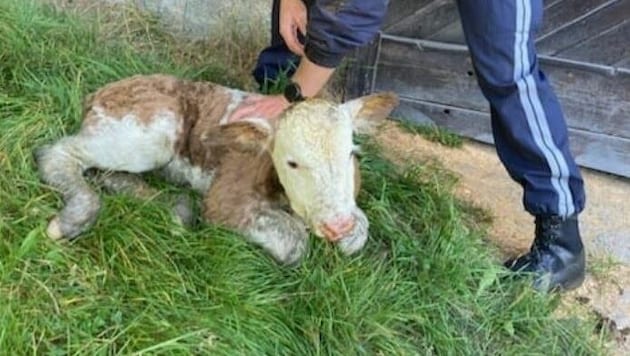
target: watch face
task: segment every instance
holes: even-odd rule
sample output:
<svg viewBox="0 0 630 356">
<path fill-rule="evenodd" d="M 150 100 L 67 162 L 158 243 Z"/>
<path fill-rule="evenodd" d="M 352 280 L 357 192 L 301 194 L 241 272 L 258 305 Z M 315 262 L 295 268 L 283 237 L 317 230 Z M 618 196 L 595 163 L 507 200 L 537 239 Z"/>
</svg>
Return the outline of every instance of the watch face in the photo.
<svg viewBox="0 0 630 356">
<path fill-rule="evenodd" d="M 290 102 L 295 102 L 304 100 L 299 87 L 296 83 L 291 83 L 286 86 L 284 93 L 285 98 Z"/>
</svg>

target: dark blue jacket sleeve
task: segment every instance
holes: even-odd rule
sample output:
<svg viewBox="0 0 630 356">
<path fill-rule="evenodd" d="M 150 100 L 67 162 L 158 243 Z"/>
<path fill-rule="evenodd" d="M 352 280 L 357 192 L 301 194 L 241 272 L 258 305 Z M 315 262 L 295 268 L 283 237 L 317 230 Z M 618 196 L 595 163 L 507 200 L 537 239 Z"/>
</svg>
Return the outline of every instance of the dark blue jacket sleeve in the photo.
<svg viewBox="0 0 630 356">
<path fill-rule="evenodd" d="M 387 0 L 315 0 L 310 2 L 309 15 L 305 48 L 305 54 L 308 59 L 318 65 L 330 68 L 337 67 L 345 55 L 356 48 L 365 45 L 375 37 L 379 30 L 387 9 Z"/>
</svg>

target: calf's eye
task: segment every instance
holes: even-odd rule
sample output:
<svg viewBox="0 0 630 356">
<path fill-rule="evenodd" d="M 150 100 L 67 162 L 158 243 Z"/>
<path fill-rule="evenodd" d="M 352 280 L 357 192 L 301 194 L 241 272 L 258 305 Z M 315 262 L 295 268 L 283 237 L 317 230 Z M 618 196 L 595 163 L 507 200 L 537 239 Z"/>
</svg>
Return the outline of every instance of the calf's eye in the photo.
<svg viewBox="0 0 630 356">
<path fill-rule="evenodd" d="M 292 161 L 288 161 L 287 163 L 289 167 L 293 169 L 297 169 L 298 168 L 298 164 L 296 162 Z"/>
</svg>

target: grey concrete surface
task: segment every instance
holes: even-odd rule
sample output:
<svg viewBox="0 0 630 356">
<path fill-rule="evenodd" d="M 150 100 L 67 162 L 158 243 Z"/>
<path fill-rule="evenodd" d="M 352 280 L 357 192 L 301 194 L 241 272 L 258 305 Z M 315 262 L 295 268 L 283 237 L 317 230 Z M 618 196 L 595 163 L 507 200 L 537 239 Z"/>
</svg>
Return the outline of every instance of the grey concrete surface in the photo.
<svg viewBox="0 0 630 356">
<path fill-rule="evenodd" d="M 254 24 L 261 27 L 261 31 L 268 31 L 270 16 L 271 0 L 233 0 L 229 1 L 213 0 L 103 0 L 107 1 L 133 1 L 139 8 L 147 10 L 159 16 L 170 29 L 184 34 L 189 37 L 198 38 L 205 38 L 212 37 L 213 32 L 219 27 L 229 24 L 233 28 L 246 27 Z"/>
</svg>

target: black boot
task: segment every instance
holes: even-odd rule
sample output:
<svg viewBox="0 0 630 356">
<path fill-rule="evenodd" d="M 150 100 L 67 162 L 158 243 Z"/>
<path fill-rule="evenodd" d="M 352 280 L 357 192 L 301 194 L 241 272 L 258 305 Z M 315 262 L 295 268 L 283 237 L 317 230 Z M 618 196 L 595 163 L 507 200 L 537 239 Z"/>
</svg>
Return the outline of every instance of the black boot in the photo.
<svg viewBox="0 0 630 356">
<path fill-rule="evenodd" d="M 565 291 L 577 288 L 582 284 L 585 276 L 585 254 L 579 231 L 577 216 L 576 215 L 564 219 L 558 216 L 537 216 L 535 221 L 536 227 L 535 239 L 529 253 L 515 259 L 509 260 L 504 265 L 513 271 L 533 273 L 535 278 L 534 288 L 543 292 L 560 289 Z"/>
</svg>

